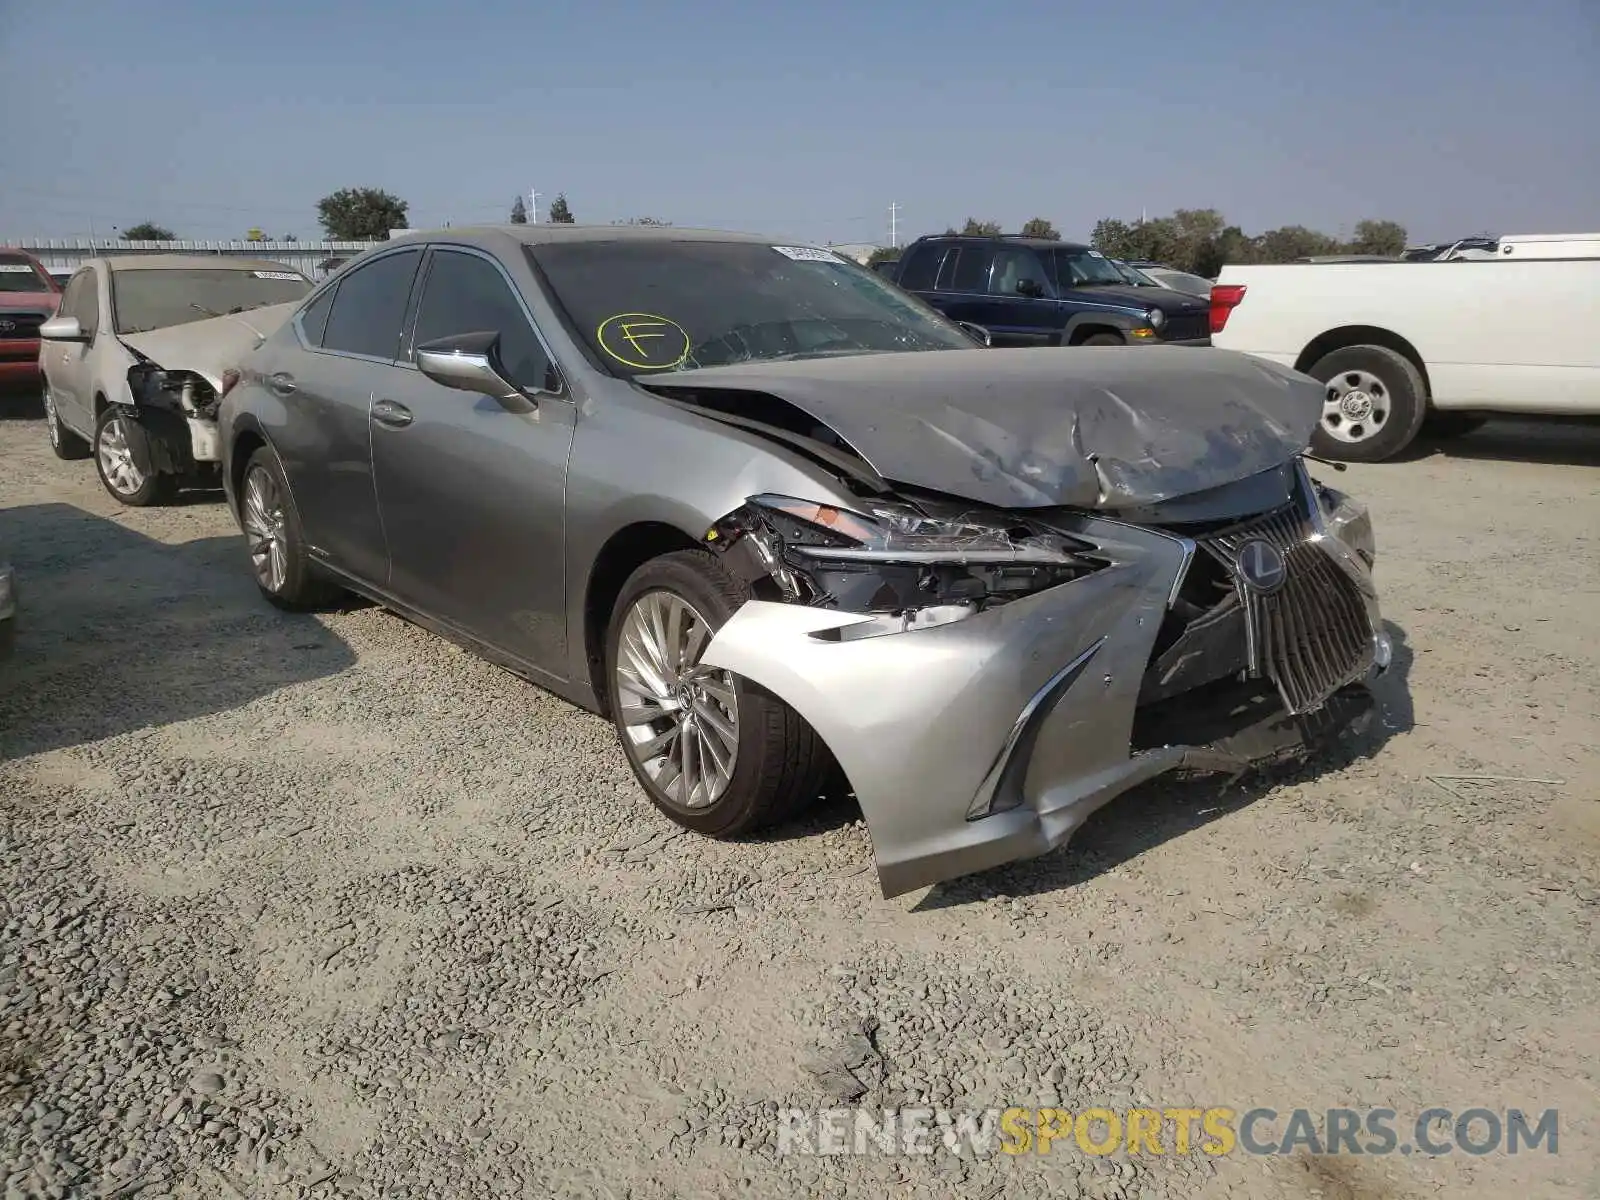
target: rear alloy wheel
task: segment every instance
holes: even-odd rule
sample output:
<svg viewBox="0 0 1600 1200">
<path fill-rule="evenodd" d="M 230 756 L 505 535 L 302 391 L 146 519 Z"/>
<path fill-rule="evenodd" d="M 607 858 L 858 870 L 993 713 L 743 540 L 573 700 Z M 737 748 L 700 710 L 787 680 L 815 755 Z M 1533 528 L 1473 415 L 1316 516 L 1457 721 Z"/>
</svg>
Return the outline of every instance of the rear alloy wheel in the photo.
<svg viewBox="0 0 1600 1200">
<path fill-rule="evenodd" d="M 102 410 L 96 424 L 94 450 L 98 473 L 107 492 L 122 504 L 137 507 L 153 506 L 168 502 L 176 492 L 176 479 L 157 471 L 147 472 L 138 462 L 132 446 L 136 436 L 133 419 L 122 406 L 108 405 Z"/>
<path fill-rule="evenodd" d="M 67 428 L 62 424 L 52 392 L 47 383 L 43 393 L 43 402 L 47 432 L 52 450 L 60 460 L 80 460 L 88 457 L 91 452 L 89 444 L 81 437 Z"/>
<path fill-rule="evenodd" d="M 1309 374 L 1324 384 L 1321 417 L 1311 437 L 1313 451 L 1324 457 L 1357 462 L 1378 462 L 1394 456 L 1411 443 L 1419 431 L 1426 413 L 1426 388 L 1419 370 L 1408 358 L 1384 346 L 1362 345 L 1342 348 L 1324 356 L 1310 368 Z"/>
<path fill-rule="evenodd" d="M 821 789 L 830 761 L 820 739 L 805 721 L 777 697 L 736 675 L 703 665 L 701 659 L 717 630 L 751 595 L 704 551 L 690 550 L 665 555 L 641 566 L 622 587 L 608 632 L 606 660 L 610 711 L 629 764 L 653 802 L 677 824 L 718 838 L 742 835 L 780 820 L 813 799 Z"/>
<path fill-rule="evenodd" d="M 288 488 L 276 455 L 268 446 L 257 449 L 247 464 L 241 483 L 239 503 L 241 524 L 245 533 L 254 578 L 265 597 L 277 607 L 294 610 L 318 607 L 330 601 L 339 593 L 336 587 L 317 576 L 307 556 L 297 514 L 289 499 Z"/>
</svg>

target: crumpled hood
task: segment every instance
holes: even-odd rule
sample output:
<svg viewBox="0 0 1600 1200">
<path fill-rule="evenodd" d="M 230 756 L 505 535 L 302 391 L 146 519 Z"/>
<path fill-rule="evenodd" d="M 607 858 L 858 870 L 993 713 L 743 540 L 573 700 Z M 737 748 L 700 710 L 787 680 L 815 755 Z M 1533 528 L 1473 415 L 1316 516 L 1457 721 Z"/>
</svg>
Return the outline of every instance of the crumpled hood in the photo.
<svg viewBox="0 0 1600 1200">
<path fill-rule="evenodd" d="M 141 333 L 118 335 L 124 344 L 166 371 L 186 370 L 201 374 L 219 391 L 222 386 L 221 373 L 236 365 L 285 323 L 298 305 L 298 300 Z"/>
<path fill-rule="evenodd" d="M 857 450 L 883 478 L 1003 508 L 1063 506 L 1112 510 L 1148 505 L 1232 483 L 1279 465 L 1304 449 L 1321 411 L 1322 389 L 1306 376 L 1255 357 L 1216 349 L 1180 347 L 1098 347 L 949 350 L 741 364 L 668 373 L 635 380 L 641 385 L 683 398 L 704 389 L 762 392 L 778 396 L 830 428 Z"/>
</svg>

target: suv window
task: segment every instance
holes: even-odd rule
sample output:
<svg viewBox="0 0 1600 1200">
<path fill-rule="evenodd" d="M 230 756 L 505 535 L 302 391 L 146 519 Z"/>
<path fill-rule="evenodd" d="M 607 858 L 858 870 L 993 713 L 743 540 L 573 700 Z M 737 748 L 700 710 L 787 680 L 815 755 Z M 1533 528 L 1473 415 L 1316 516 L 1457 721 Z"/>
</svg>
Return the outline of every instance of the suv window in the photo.
<svg viewBox="0 0 1600 1200">
<path fill-rule="evenodd" d="M 408 249 L 387 255 L 342 275 L 322 341 L 323 349 L 393 360 L 399 352 L 400 335 L 413 277 L 421 256 L 421 249 Z"/>
<path fill-rule="evenodd" d="M 936 290 L 945 291 L 978 293 L 985 291 L 985 266 L 987 259 L 987 247 L 971 244 L 953 247 L 945 257 L 939 273 Z"/>
<path fill-rule="evenodd" d="M 302 313 L 300 317 L 301 328 L 306 339 L 313 346 L 322 346 L 334 298 L 338 288 L 337 283 L 319 295 Z"/>
<path fill-rule="evenodd" d="M 1004 248 L 995 251 L 989 279 L 989 293 L 996 295 L 1013 296 L 1020 295 L 1019 286 L 1029 281 L 1038 287 L 1037 295 L 1048 295 L 1050 290 L 1042 263 L 1034 251 L 1018 248 Z"/>
<path fill-rule="evenodd" d="M 73 276 L 64 292 L 59 311 L 64 315 L 77 318 L 82 332 L 92 337 L 97 330 L 98 320 L 98 299 L 95 272 L 91 269 L 83 269 Z"/>
<path fill-rule="evenodd" d="M 948 248 L 945 244 L 925 244 L 911 250 L 896 280 L 900 287 L 909 291 L 933 291 L 940 267 Z"/>
<path fill-rule="evenodd" d="M 560 382 L 521 305 L 504 276 L 486 259 L 466 253 L 436 248 L 427 275 L 412 342 L 413 346 L 448 336 L 491 330 L 500 334 L 499 353 L 509 381 L 527 389 L 559 390 Z"/>
</svg>

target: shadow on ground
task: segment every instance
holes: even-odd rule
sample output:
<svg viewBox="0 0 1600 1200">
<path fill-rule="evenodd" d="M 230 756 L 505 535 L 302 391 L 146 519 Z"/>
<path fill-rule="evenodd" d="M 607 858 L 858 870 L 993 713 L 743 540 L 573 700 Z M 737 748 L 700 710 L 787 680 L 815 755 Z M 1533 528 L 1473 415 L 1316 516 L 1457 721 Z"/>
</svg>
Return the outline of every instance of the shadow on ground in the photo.
<svg viewBox="0 0 1600 1200">
<path fill-rule="evenodd" d="M 17 573 L 19 609 L 15 657 L 0 665 L 0 759 L 15 758 L 231 710 L 284 687 L 332 675 L 356 661 L 351 649 L 312 617 L 281 613 L 267 604 L 256 589 L 239 537 L 213 537 L 174 546 L 153 540 L 118 523 L 61 503 L 0 509 L 0 538 Z"/>
<path fill-rule="evenodd" d="M 1371 687 L 1378 705 L 1366 733 L 1348 738 L 1312 758 L 1293 764 L 1269 767 L 1230 783 L 1225 777 L 1211 776 L 1184 780 L 1161 778 L 1127 792 L 1091 816 L 1066 845 L 1041 857 L 935 885 L 915 907 L 917 911 L 949 907 L 998 896 L 1021 896 L 1050 892 L 1080 884 L 1136 858 L 1155 847 L 1238 811 L 1281 785 L 1315 778 L 1362 758 L 1377 755 L 1389 738 L 1414 728 L 1414 715 L 1408 681 L 1414 656 L 1403 630 L 1392 622 L 1385 623 L 1395 649 L 1389 670 Z"/>
<path fill-rule="evenodd" d="M 37 386 L 0 385 L 0 421 L 23 421 L 42 420 L 44 416 L 43 391 Z"/>
<path fill-rule="evenodd" d="M 1454 437 L 1436 437 L 1424 432 L 1403 457 L 1417 460 L 1434 454 L 1452 458 L 1521 462 L 1557 465 L 1600 466 L 1600 419 L 1530 418 L 1491 420 L 1474 432 Z"/>
</svg>

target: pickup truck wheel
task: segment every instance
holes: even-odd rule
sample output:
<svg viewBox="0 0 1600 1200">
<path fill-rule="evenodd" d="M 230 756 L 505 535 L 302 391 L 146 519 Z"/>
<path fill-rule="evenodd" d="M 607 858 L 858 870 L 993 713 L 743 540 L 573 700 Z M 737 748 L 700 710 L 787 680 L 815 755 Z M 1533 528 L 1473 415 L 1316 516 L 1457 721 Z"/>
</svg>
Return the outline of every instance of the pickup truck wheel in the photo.
<svg viewBox="0 0 1600 1200">
<path fill-rule="evenodd" d="M 1309 374 L 1325 385 L 1321 418 L 1311 437 L 1312 448 L 1323 457 L 1358 462 L 1379 462 L 1396 455 L 1416 437 L 1427 413 L 1425 384 L 1416 366 L 1401 354 L 1382 346 L 1358 345 L 1331 351 L 1311 367 Z"/>
<path fill-rule="evenodd" d="M 1114 334 L 1103 333 L 1093 335 L 1083 341 L 1080 345 L 1085 346 L 1119 346 L 1125 344 L 1124 339 Z"/>
</svg>

